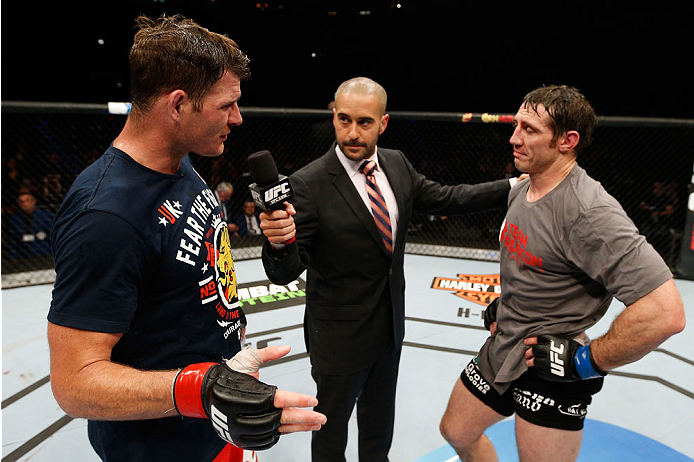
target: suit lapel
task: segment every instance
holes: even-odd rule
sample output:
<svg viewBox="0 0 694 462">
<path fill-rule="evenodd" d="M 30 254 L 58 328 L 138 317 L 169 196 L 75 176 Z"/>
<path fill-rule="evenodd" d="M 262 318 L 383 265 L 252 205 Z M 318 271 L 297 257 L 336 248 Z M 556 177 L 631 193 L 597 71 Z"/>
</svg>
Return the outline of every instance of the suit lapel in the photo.
<svg viewBox="0 0 694 462">
<path fill-rule="evenodd" d="M 379 148 L 378 152 L 379 164 L 387 178 L 397 202 L 399 213 L 397 224 L 397 229 L 396 242 L 392 243 L 394 252 L 399 246 L 406 233 L 406 228 L 401 221 L 405 215 L 403 212 L 405 211 L 404 199 L 406 196 L 407 189 L 404 179 L 410 177 L 401 173 L 396 159 L 385 150 Z"/>
</svg>

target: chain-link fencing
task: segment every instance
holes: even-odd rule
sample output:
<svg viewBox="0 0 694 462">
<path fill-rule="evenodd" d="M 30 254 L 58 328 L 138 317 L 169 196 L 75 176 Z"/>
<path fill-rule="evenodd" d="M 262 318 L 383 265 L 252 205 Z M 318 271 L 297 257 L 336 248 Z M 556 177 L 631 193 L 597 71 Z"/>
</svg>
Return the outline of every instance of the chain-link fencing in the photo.
<svg viewBox="0 0 694 462">
<path fill-rule="evenodd" d="M 20 103 L 2 102 L 2 192 L 2 287 L 53 282 L 54 274 L 49 242 L 51 222 L 72 182 L 85 167 L 98 158 L 122 129 L 126 115 L 109 113 L 106 105 Z M 579 158 L 579 163 L 614 196 L 671 267 L 675 268 L 682 239 L 687 193 L 694 161 L 694 120 L 674 120 L 601 117 L 592 144 Z M 379 146 L 402 150 L 417 170 L 431 179 L 444 184 L 475 183 L 516 176 L 509 139 L 513 129 L 509 115 L 392 112 L 387 129 L 379 140 Z M 198 171 L 212 190 L 221 182 L 229 182 L 235 191 L 226 205 L 232 220 L 250 198 L 247 156 L 264 148 L 271 152 L 281 174 L 288 175 L 327 152 L 334 138 L 330 111 L 324 110 L 242 108 L 243 124 L 231 130 L 224 155 L 217 158 L 191 157 Z M 408 252 L 412 253 L 496 261 L 499 256 L 498 234 L 504 211 L 488 211 L 461 216 L 441 217 L 415 213 L 408 230 Z M 234 237 L 235 259 L 256 258 L 259 254 L 260 236 Z"/>
</svg>

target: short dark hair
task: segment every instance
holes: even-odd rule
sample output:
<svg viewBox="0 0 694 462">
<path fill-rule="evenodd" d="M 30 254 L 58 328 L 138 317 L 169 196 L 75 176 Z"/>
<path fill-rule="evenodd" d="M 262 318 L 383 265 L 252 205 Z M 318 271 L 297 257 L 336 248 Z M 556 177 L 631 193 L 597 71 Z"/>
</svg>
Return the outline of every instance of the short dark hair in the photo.
<svg viewBox="0 0 694 462">
<path fill-rule="evenodd" d="M 136 20 L 138 28 L 129 56 L 130 66 L 132 106 L 135 112 L 147 112 L 154 100 L 165 93 L 179 89 L 184 90 L 192 100 L 195 109 L 199 109 L 202 100 L 211 87 L 228 71 L 234 73 L 241 81 L 250 78 L 249 59 L 239 48 L 236 42 L 224 35 L 212 32 L 189 19 L 179 15 L 169 16 L 164 15 L 156 20 L 140 15 Z"/>
<path fill-rule="evenodd" d="M 540 87 L 526 94 L 523 100 L 523 104 L 529 106 L 537 113 L 539 104 L 544 106 L 550 117 L 550 125 L 554 134 L 553 142 L 569 131 L 574 130 L 578 132 L 580 136 L 579 142 L 575 149 L 576 154 L 589 146 L 592 140 L 593 131 L 597 123 L 597 117 L 591 105 L 578 89 L 563 85 L 553 85 Z"/>
</svg>

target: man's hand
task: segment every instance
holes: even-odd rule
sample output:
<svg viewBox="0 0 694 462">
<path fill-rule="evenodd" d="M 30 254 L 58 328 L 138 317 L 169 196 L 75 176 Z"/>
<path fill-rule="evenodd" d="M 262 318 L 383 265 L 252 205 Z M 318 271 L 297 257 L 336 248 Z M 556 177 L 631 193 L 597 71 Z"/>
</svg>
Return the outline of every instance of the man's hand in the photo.
<svg viewBox="0 0 694 462">
<path fill-rule="evenodd" d="M 551 381 L 561 381 L 568 382 L 603 377 L 607 373 L 600 370 L 594 360 L 590 351 L 590 345 L 584 346 L 574 340 L 548 335 L 541 335 L 537 336 L 524 339 L 524 344 L 530 347 L 525 354 L 527 367 L 536 367 L 539 378 Z"/>
<path fill-rule="evenodd" d="M 293 218 L 296 212 L 292 204 L 285 202 L 285 210 L 279 210 L 265 211 L 260 214 L 260 227 L 263 231 L 263 233 L 270 242 L 276 244 L 281 244 L 290 240 L 295 237 L 296 229 Z"/>
<path fill-rule="evenodd" d="M 282 409 L 280 423 L 279 432 L 283 434 L 304 431 L 315 431 L 320 430 L 321 426 L 327 422 L 327 417 L 320 413 L 307 409 L 301 409 L 307 407 L 315 407 L 318 403 L 317 398 L 307 395 L 288 391 L 278 390 L 275 392 L 274 405 L 277 408 Z"/>
<path fill-rule="evenodd" d="M 227 364 L 209 363 L 190 364 L 178 373 L 174 381 L 173 395 L 175 407 L 181 415 L 189 417 L 210 418 L 213 426 L 220 438 L 241 448 L 257 450 L 267 449 L 276 444 L 281 433 L 288 433 L 296 431 L 317 430 L 326 420 L 325 416 L 313 411 L 295 408 L 300 407 L 316 406 L 317 401 L 314 397 L 293 393 L 277 391 L 277 387 L 260 382 L 253 376 L 233 370 Z M 289 351 L 289 347 L 271 347 L 256 351 L 261 362 L 283 356 Z"/>
<path fill-rule="evenodd" d="M 488 305 L 484 312 L 484 325 L 485 329 L 489 330 L 492 336 L 495 333 L 497 325 L 497 309 L 500 302 L 500 297 L 497 297 Z"/>
<path fill-rule="evenodd" d="M 279 433 L 289 433 L 301 431 L 317 431 L 327 420 L 324 415 L 310 410 L 298 408 L 315 407 L 318 402 L 316 398 L 311 396 L 282 390 L 275 391 L 274 406 L 282 410 Z M 227 365 L 233 369 L 251 375 L 257 379 L 259 375 L 258 370 L 263 363 L 278 359 L 288 354 L 290 350 L 290 346 L 271 346 L 258 350 L 250 348 L 241 351 L 231 359 L 227 361 Z"/>
<path fill-rule="evenodd" d="M 179 372 L 174 381 L 173 389 L 174 405 L 181 416 L 210 419 L 216 433 L 224 440 L 240 448 L 259 450 L 271 448 L 279 439 L 280 411 L 273 405 L 276 387 L 262 383 L 249 375 L 232 370 L 226 364 L 212 363 L 196 363 L 186 367 Z"/>
</svg>

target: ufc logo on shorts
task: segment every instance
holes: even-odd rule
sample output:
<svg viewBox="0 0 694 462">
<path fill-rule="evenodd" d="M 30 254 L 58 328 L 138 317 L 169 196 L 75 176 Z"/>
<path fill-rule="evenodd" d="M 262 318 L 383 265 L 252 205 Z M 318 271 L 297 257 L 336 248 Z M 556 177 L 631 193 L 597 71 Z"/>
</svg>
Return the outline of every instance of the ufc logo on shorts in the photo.
<svg viewBox="0 0 694 462">
<path fill-rule="evenodd" d="M 218 435 L 224 440 L 230 443 L 235 444 L 231 437 L 227 423 L 227 416 L 216 408 L 215 405 L 211 405 L 211 418 L 213 426 Z"/>
<path fill-rule="evenodd" d="M 564 362 L 562 358 L 564 354 L 565 349 L 565 345 L 561 343 L 560 348 L 556 346 L 553 339 L 550 344 L 550 371 L 551 373 L 560 377 L 564 377 L 565 373 L 564 366 Z"/>
</svg>

